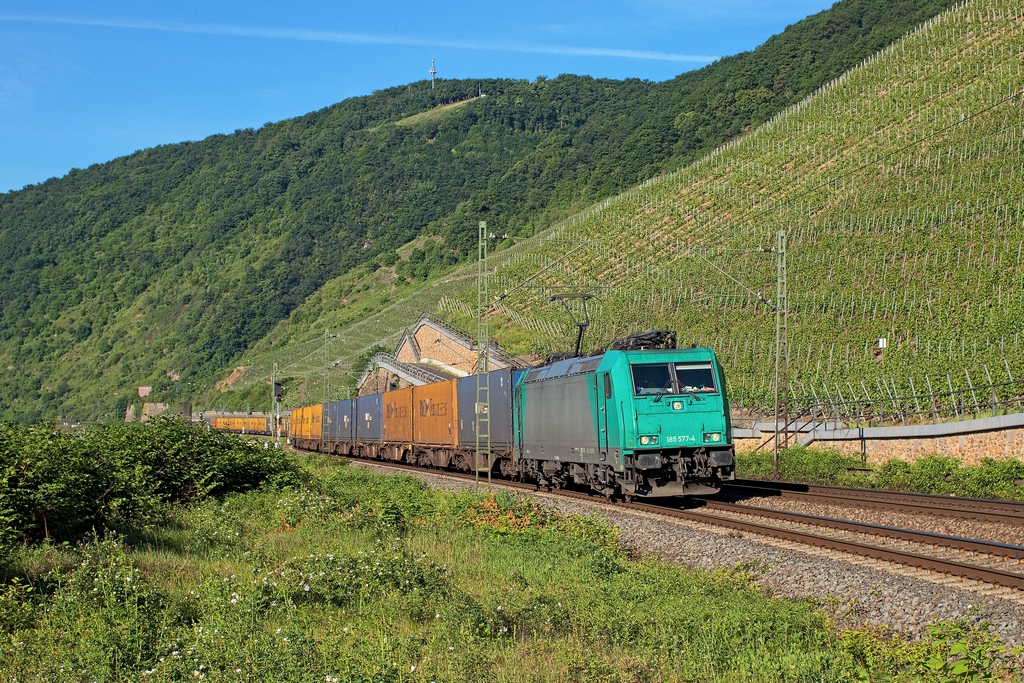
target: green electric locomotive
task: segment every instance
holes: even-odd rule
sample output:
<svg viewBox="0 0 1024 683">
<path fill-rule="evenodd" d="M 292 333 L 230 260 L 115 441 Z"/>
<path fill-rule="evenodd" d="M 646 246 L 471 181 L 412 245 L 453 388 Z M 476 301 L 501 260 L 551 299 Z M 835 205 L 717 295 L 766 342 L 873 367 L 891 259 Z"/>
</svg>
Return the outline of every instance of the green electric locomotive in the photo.
<svg viewBox="0 0 1024 683">
<path fill-rule="evenodd" d="M 569 483 L 586 485 L 604 494 L 630 497 L 658 497 L 714 494 L 723 482 L 736 478 L 729 406 L 722 369 L 711 348 L 629 351 L 608 351 L 596 356 L 566 360 L 531 369 L 521 377 L 515 388 L 513 416 L 515 465 L 521 478 L 557 488 Z"/>
</svg>

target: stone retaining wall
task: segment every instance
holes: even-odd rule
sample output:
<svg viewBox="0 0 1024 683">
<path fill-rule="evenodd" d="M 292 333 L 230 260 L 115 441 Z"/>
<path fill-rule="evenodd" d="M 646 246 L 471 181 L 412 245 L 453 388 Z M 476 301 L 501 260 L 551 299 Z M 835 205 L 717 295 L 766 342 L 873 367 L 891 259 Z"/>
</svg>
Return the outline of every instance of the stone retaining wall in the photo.
<svg viewBox="0 0 1024 683">
<path fill-rule="evenodd" d="M 849 428 L 836 423 L 818 424 L 813 429 L 805 424 L 799 433 L 791 433 L 791 444 L 814 445 L 820 449 L 834 449 L 846 455 L 862 457 L 868 464 L 876 464 L 895 459 L 911 462 L 930 455 L 946 456 L 957 459 L 967 465 L 976 465 L 986 458 L 1024 460 L 1024 414 L 1011 414 L 987 418 L 932 424 L 879 427 Z M 762 422 L 754 425 L 752 429 L 733 429 L 733 439 L 739 453 L 773 449 L 775 423 Z"/>
<path fill-rule="evenodd" d="M 857 457 L 863 457 L 868 464 L 876 465 L 893 458 L 912 462 L 928 455 L 940 455 L 958 458 L 964 465 L 978 465 L 983 458 L 1004 459 L 1024 459 L 1024 428 L 1005 429 L 925 438 L 874 438 L 812 441 L 810 448 L 838 450 L 842 453 Z M 733 438 L 738 452 L 752 452 L 763 444 L 762 451 L 773 451 L 774 433 L 762 431 L 759 436 L 748 438 Z M 797 441 L 791 436 L 791 445 Z"/>
</svg>

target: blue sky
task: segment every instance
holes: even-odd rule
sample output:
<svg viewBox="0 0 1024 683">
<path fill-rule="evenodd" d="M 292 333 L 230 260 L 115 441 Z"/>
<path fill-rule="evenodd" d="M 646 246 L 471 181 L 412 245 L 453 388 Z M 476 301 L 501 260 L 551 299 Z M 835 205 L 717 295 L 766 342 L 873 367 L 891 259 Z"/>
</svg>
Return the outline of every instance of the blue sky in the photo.
<svg viewBox="0 0 1024 683">
<path fill-rule="evenodd" d="M 792 23 L 831 4 L 824 0 L 595 0 L 437 3 L 375 0 L 267 2 L 263 0 L 115 2 L 36 0 L 0 0 L 0 193 L 157 144 L 191 140 L 307 113 L 352 96 L 426 78 L 432 57 L 442 78 L 503 77 L 527 78 L 572 73 L 614 78 L 635 77 L 661 81 L 707 63 L 712 58 L 751 49 Z"/>
</svg>

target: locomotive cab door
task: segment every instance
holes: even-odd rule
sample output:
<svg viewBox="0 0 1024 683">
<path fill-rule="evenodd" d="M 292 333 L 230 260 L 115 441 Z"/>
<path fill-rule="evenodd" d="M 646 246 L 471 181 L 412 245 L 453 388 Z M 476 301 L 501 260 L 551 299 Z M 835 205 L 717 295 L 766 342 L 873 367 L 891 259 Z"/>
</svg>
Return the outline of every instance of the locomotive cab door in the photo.
<svg viewBox="0 0 1024 683">
<path fill-rule="evenodd" d="M 598 422 L 598 443 L 599 457 L 603 462 L 607 459 L 609 448 L 609 404 L 612 400 L 612 393 L 611 378 L 608 372 L 596 373 L 598 406 L 597 418 Z"/>
</svg>

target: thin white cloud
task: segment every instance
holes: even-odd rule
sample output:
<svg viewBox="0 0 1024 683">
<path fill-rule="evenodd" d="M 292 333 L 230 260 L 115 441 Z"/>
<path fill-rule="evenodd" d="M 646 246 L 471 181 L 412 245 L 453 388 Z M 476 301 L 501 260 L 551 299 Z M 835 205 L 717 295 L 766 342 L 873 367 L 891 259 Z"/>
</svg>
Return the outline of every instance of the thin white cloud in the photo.
<svg viewBox="0 0 1024 683">
<path fill-rule="evenodd" d="M 117 19 L 61 17 L 0 13 L 0 21 L 8 21 L 135 29 L 210 35 L 221 35 L 257 38 L 339 43 L 358 45 L 397 45 L 528 53 L 637 59 L 682 62 L 707 63 L 717 60 L 718 56 L 681 54 L 654 51 L 558 45 L 501 43 L 439 40 L 387 34 L 368 34 L 302 29 L 282 29 L 253 26 L 241 26 Z"/>
</svg>

